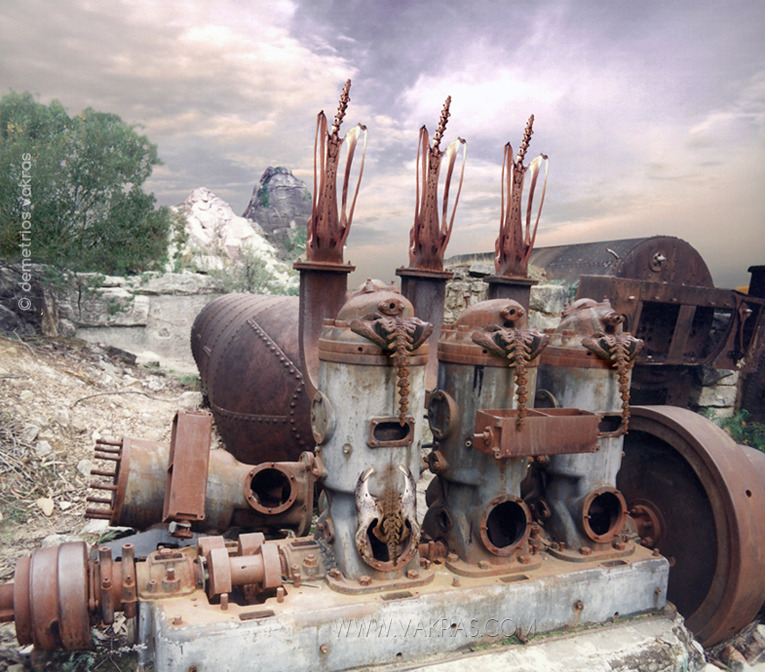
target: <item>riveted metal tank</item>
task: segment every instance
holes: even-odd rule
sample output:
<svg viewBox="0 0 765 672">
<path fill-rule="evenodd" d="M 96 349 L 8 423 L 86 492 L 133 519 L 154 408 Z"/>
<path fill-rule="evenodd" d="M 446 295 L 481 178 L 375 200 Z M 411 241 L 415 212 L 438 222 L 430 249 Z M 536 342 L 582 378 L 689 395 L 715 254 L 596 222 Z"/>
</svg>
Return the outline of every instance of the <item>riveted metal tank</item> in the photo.
<svg viewBox="0 0 765 672">
<path fill-rule="evenodd" d="M 632 278 L 655 282 L 666 282 L 708 287 L 713 286 L 712 276 L 700 253 L 684 240 L 669 236 L 652 236 L 643 238 L 615 240 L 538 248 L 533 251 L 530 260 L 531 264 L 544 270 L 547 278 L 575 282 L 583 275 L 607 275 L 625 278 Z"/>
<path fill-rule="evenodd" d="M 239 460 L 250 465 L 265 461 L 293 461 L 302 452 L 313 448 L 310 424 L 310 401 L 301 360 L 299 337 L 299 297 L 234 294 L 215 299 L 200 312 L 192 327 L 192 350 L 217 428 L 227 448 Z"/>
</svg>

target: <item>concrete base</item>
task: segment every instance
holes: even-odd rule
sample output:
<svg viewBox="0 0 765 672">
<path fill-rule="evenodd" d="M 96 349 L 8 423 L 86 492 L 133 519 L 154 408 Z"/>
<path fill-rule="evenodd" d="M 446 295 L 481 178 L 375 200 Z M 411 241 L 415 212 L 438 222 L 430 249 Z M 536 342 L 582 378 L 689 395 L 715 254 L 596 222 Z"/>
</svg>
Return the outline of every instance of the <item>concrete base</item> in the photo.
<svg viewBox="0 0 765 672">
<path fill-rule="evenodd" d="M 681 670 L 688 672 L 706 672 L 703 650 L 683 625 L 682 618 L 675 613 L 663 615 L 651 615 L 561 635 L 537 638 L 524 645 L 517 644 L 492 650 L 481 651 L 455 656 L 450 660 L 431 664 L 386 666 L 375 668 L 375 672 L 403 672 L 407 670 L 426 670 L 432 672 L 632 672 L 648 669 L 652 672 L 674 672 Z"/>
<path fill-rule="evenodd" d="M 424 665 L 446 665 L 457 655 L 460 661 L 479 649 L 494 649 L 515 641 L 514 636 L 533 641 L 537 636 L 653 613 L 664 613 L 669 563 L 639 546 L 629 559 L 603 562 L 569 563 L 546 555 L 541 567 L 524 574 L 475 578 L 457 577 L 442 566 L 435 567 L 430 583 L 380 593 L 347 595 L 333 591 L 321 578 L 296 588 L 289 585 L 283 603 L 271 598 L 258 605 L 229 604 L 227 610 L 209 604 L 203 592 L 153 603 L 140 603 L 139 641 L 147 646 L 140 662 L 166 672 L 246 670 L 256 661 L 260 672 L 288 669 L 292 672 L 352 670 L 384 665 L 403 665 L 403 669 L 418 669 Z M 532 665 L 517 670 L 564 669 Z M 572 669 L 601 669 L 586 666 Z"/>
</svg>

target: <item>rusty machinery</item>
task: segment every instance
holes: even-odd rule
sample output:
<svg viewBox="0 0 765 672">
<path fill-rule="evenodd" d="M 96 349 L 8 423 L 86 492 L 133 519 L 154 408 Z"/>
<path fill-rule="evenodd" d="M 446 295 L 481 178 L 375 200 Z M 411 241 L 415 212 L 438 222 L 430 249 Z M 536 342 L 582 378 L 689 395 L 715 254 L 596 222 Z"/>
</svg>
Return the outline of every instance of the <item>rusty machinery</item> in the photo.
<svg viewBox="0 0 765 672">
<path fill-rule="evenodd" d="M 716 369 L 737 370 L 743 378 L 740 406 L 750 412 L 752 420 L 765 421 L 765 266 L 750 266 L 751 282 L 747 293 L 714 287 L 711 274 L 700 253 L 686 241 L 670 236 L 654 236 L 643 238 L 604 241 L 534 249 L 529 262 L 543 271 L 548 280 L 578 284 L 577 298 L 608 299 L 615 310 L 625 318 L 625 327 L 646 344 L 637 358 L 631 382 L 631 393 L 634 403 L 688 406 L 691 387 L 697 383 L 694 373 L 706 369 L 705 375 L 714 378 Z M 488 260 L 490 254 L 453 256 L 450 265 L 476 260 Z"/>
<path fill-rule="evenodd" d="M 191 341 L 216 422 L 231 452 L 209 449 L 211 416 L 203 412 L 178 412 L 169 448 L 131 438 L 98 442 L 97 457 L 107 466 L 95 470 L 89 515 L 139 529 L 136 535 L 88 550 L 83 542 L 42 549 L 19 561 L 13 582 L 0 587 L 0 620 L 15 620 L 18 640 L 43 649 L 88 647 L 92 623 L 111 623 L 117 610 L 125 614 L 130 639 L 141 643 L 140 661 L 164 670 L 241 669 L 257 658 L 262 669 L 282 669 L 287 654 L 292 668 L 338 670 L 381 663 L 411 662 L 494 641 L 485 624 L 502 622 L 506 636 L 596 623 L 669 609 L 668 595 L 705 645 L 721 641 L 754 616 L 765 598 L 764 523 L 756 514 L 765 504 L 765 459 L 743 451 L 710 422 L 682 408 L 629 406 L 629 380 L 643 342 L 628 332 L 623 311 L 599 299 L 576 302 L 553 332 L 542 334 L 526 327 L 529 286 L 526 270 L 536 228 L 527 209 L 525 232 L 519 207 L 531 119 L 518 154 L 506 148 L 506 195 L 491 299 L 473 306 L 452 327 L 442 327 L 423 297 L 443 296 L 443 252 L 453 223 L 435 209 L 441 160 L 447 158 L 447 189 L 461 142 L 439 150 L 449 112 L 447 99 L 433 143 L 421 133 L 422 193 L 412 234 L 410 268 L 400 274 L 408 296 L 373 280 L 348 297 L 342 250 L 356 199 L 347 202 L 347 169 L 339 212 L 334 177 L 342 140 L 337 133 L 348 103 L 347 87 L 330 131 L 322 114 L 317 124 L 316 199 L 309 224 L 308 261 L 300 262 L 301 298 L 236 296 L 222 298 L 201 311 Z M 360 647 L 342 628 L 364 627 L 369 618 L 396 627 L 442 624 L 450 637 L 367 637 Z M 418 517 L 415 488 L 424 463 L 434 475 Z M 428 417 L 435 441 L 427 452 L 422 442 L 423 411 L 429 390 Z M 317 484 L 322 489 L 314 533 L 308 536 Z M 529 165 L 532 187 L 547 157 Z M 363 128 L 348 137 L 350 161 Z"/>
</svg>

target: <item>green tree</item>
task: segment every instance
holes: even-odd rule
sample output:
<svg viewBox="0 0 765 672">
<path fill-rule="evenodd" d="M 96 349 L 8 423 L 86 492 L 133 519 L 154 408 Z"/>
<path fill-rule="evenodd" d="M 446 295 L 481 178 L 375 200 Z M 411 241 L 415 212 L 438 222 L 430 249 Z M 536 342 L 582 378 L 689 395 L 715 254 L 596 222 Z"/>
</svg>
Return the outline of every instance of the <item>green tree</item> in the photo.
<svg viewBox="0 0 765 672">
<path fill-rule="evenodd" d="M 159 161 L 156 146 L 115 115 L 87 109 L 72 118 L 57 100 L 46 106 L 35 101 L 31 94 L 10 92 L 0 100 L 0 255 L 13 262 L 29 255 L 32 261 L 76 271 L 98 271 L 108 273 L 133 273 L 158 267 L 165 259 L 171 219 L 168 208 L 157 208 L 154 196 L 144 192 L 142 186 Z M 24 253 L 24 242 L 31 243 L 31 255 Z"/>
</svg>

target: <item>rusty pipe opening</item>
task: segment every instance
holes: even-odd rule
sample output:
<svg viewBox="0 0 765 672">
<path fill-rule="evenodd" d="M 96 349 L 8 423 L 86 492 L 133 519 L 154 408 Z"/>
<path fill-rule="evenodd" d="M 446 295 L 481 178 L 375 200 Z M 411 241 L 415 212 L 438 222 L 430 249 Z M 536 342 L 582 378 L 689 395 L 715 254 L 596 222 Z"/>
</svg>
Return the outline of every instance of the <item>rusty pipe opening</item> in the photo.
<svg viewBox="0 0 765 672">
<path fill-rule="evenodd" d="M 366 529 L 366 539 L 368 546 L 370 558 L 362 554 L 362 559 L 376 569 L 383 571 L 389 571 L 405 565 L 419 548 L 418 540 L 413 532 L 411 522 L 407 519 L 402 521 L 396 514 L 379 518 L 374 518 Z M 395 527 L 401 525 L 402 530 L 400 534 L 396 535 L 388 533 L 389 528 Z"/>
<path fill-rule="evenodd" d="M 529 509 L 521 499 L 511 496 L 503 496 L 493 499 L 484 510 L 481 519 L 480 530 L 481 538 L 487 550 L 496 555 L 505 556 L 510 554 L 516 549 L 528 538 L 531 518 Z"/>
<path fill-rule="evenodd" d="M 295 502 L 297 495 L 297 489 L 295 485 L 295 476 L 275 463 L 264 463 L 252 469 L 245 478 L 245 494 L 247 501 L 252 508 L 261 513 L 272 515 L 284 512 Z"/>
<path fill-rule="evenodd" d="M 582 524 L 585 534 L 595 542 L 603 543 L 612 541 L 623 529 L 626 521 L 627 509 L 626 503 L 622 494 L 614 488 L 606 487 L 591 491 L 584 499 L 582 506 Z"/>
</svg>

